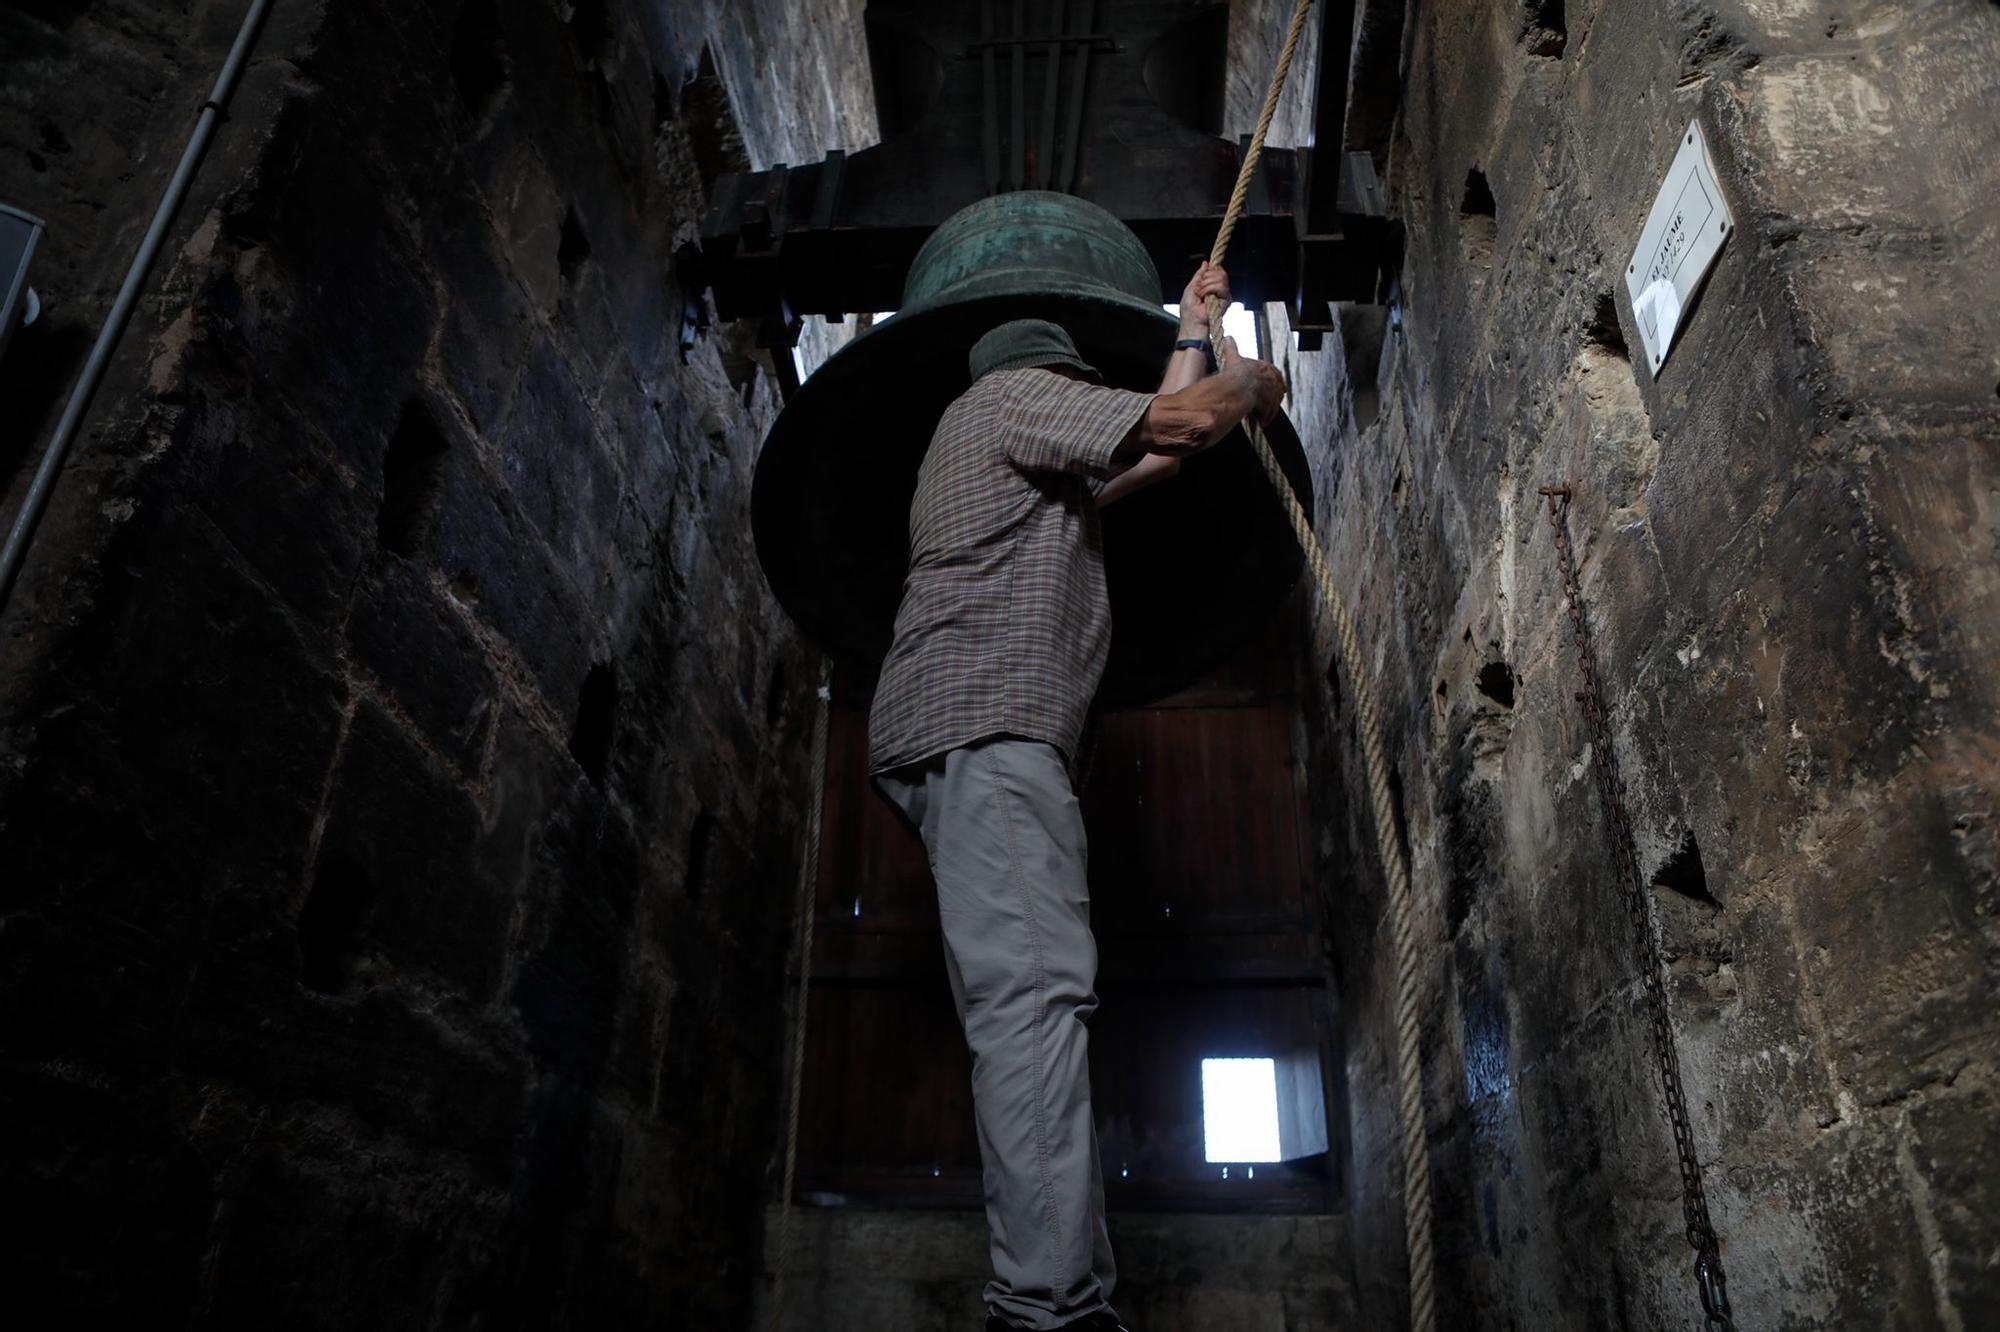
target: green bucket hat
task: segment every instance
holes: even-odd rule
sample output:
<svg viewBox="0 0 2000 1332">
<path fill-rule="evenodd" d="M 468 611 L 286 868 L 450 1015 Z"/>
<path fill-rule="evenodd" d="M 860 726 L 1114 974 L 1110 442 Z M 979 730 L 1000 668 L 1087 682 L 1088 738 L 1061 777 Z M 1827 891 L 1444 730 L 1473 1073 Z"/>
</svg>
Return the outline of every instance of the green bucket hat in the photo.
<svg viewBox="0 0 2000 1332">
<path fill-rule="evenodd" d="M 991 373 L 1009 370 L 1063 366 L 1073 369 L 1097 384 L 1103 381 L 1097 370 L 1082 359 L 1069 333 L 1059 325 L 1044 319 L 1018 319 L 998 326 L 981 337 L 973 346 L 968 357 L 968 366 L 972 380 L 976 381 Z"/>
</svg>

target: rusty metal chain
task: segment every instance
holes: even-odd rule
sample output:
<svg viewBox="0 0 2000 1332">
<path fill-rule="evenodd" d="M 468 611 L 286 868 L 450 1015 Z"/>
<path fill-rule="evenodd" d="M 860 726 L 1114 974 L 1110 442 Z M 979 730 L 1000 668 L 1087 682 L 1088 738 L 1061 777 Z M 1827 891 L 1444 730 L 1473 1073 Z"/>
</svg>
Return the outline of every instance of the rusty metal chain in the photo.
<svg viewBox="0 0 2000 1332">
<path fill-rule="evenodd" d="M 1615 861 L 1638 950 L 1642 977 L 1651 1015 L 1656 1057 L 1679 1168 L 1686 1239 L 1695 1252 L 1695 1278 L 1708 1329 L 1734 1332 L 1717 1237 L 1710 1218 L 1688 1112 L 1661 974 L 1663 964 L 1657 930 L 1649 911 L 1624 798 L 1624 788 L 1613 747 L 1566 518 L 1574 487 L 1565 484 L 1540 488 L 1547 504 L 1584 687 L 1574 696 L 1581 705 Z"/>
</svg>

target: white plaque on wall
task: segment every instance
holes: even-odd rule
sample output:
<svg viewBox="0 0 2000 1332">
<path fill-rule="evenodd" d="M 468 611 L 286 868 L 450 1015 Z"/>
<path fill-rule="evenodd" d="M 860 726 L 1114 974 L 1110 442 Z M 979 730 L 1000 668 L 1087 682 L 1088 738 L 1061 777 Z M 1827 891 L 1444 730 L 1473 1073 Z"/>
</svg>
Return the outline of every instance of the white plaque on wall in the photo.
<svg viewBox="0 0 2000 1332">
<path fill-rule="evenodd" d="M 1690 123 L 1653 205 L 1626 272 L 1628 292 L 1650 369 L 1658 373 L 1674 341 L 1683 314 L 1734 226 L 1698 124 Z"/>
</svg>

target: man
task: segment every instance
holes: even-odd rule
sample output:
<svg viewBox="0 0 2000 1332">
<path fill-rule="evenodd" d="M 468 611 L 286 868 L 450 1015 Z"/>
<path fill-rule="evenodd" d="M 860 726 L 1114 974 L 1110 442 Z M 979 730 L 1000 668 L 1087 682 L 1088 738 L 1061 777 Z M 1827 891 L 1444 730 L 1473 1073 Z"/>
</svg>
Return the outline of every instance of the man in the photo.
<svg viewBox="0 0 2000 1332">
<path fill-rule="evenodd" d="M 951 990 L 974 1060 L 973 1085 L 995 1277 L 986 1290 L 989 1329 L 1120 1329 L 1108 1302 L 1114 1284 L 1089 1086 L 1086 1022 L 1094 1010 L 1095 947 L 1088 923 L 1084 830 L 1068 769 L 1107 655 L 1110 627 L 1097 508 L 1178 472 L 1182 458 L 1214 443 L 1251 413 L 1268 420 L 1286 389 L 1275 368 L 1224 349 L 1220 372 L 1207 376 L 1207 297 L 1229 295 L 1224 270 L 1204 264 L 1182 296 L 1181 338 L 1156 395 L 1106 388 L 1061 327 L 1035 319 L 1000 325 L 971 350 L 972 387 L 946 410 L 923 463 L 910 519 L 911 567 L 871 715 L 871 757 L 876 783 L 922 835 L 937 885 Z"/>
</svg>

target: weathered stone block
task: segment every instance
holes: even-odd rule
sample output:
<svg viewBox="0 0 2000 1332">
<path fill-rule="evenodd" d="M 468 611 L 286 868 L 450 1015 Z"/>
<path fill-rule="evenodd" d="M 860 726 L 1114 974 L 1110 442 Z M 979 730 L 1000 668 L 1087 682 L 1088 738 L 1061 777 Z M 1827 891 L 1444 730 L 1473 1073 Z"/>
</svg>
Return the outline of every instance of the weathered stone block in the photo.
<svg viewBox="0 0 2000 1332">
<path fill-rule="evenodd" d="M 550 342 L 539 342 L 530 352 L 508 418 L 494 436 L 505 479 L 521 510 L 577 585 L 593 593 L 606 580 L 608 551 L 604 538 L 614 531 L 622 481 L 598 439 L 593 414 L 581 394 L 568 364 Z"/>
<path fill-rule="evenodd" d="M 551 705 L 565 714 L 573 706 L 591 661 L 579 590 L 557 568 L 529 522 L 519 514 L 504 486 L 495 482 L 470 448 L 451 448 L 445 453 L 432 546 L 436 564 L 457 596 L 502 637 Z"/>
<path fill-rule="evenodd" d="M 494 707 L 495 676 L 483 648 L 462 617 L 466 614 L 434 583 L 427 571 L 402 559 L 384 553 L 357 591 L 347 628 L 349 646 L 357 662 L 380 682 L 388 694 L 423 730 L 427 739 L 452 768 L 463 775 L 478 772 Z"/>
<path fill-rule="evenodd" d="M 1710 1193 L 1717 1226 L 1728 1239 L 1732 1299 L 1739 1323 L 1778 1327 L 1844 1326 L 1857 1324 L 1926 1330 L 1940 1325 L 1922 1253 L 1923 1245 L 1891 1152 L 1865 1131 L 1835 1130 L 1806 1139 L 1795 1156 L 1731 1162 L 1726 1172 L 1727 1187 Z"/>
<path fill-rule="evenodd" d="M 225 214 L 229 235 L 240 248 L 265 250 L 270 258 L 257 289 L 245 292 L 245 304 L 253 313 L 254 350 L 266 382 L 277 386 L 292 409 L 323 427 L 340 456 L 365 473 L 374 469 L 438 317 L 432 288 L 411 280 L 424 263 L 394 215 L 401 202 L 355 158 L 343 103 L 300 92 L 287 102 L 256 180 Z"/>
<path fill-rule="evenodd" d="M 203 511 L 232 545 L 295 610 L 317 627 L 330 629 L 338 623 L 367 549 L 363 541 L 370 517 L 366 494 L 356 485 L 353 471 L 338 464 L 316 431 L 302 424 L 247 437 L 239 411 L 220 404 L 204 412 L 189 445 L 198 458 Z"/>
<path fill-rule="evenodd" d="M 1951 1307 L 1966 1328 L 1989 1326 L 2000 1320 L 2000 1257 L 1995 1254 L 1988 1231 L 2000 1201 L 1995 1195 L 2000 1183 L 1991 1167 L 2000 1146 L 2000 1111 L 1989 1088 L 1975 1084 L 1939 1089 L 1912 1106 L 1908 1114 L 1906 1170 L 1919 1176 L 1910 1182 L 1919 1225 L 1926 1237 L 1931 1278 L 1941 1306 Z"/>
<path fill-rule="evenodd" d="M 338 1329 L 360 1319 L 382 1327 L 407 1326 L 439 1317 L 454 1286 L 450 1273 L 484 1272 L 493 1261 L 473 1237 L 492 1233 L 501 1218 L 496 1196 L 446 1172 L 437 1172 L 385 1142 L 377 1145 L 370 1174 L 358 1177 L 345 1163 L 313 1152 L 292 1154 L 270 1146 L 254 1149 L 240 1168 L 242 1201 L 219 1216 L 212 1240 L 209 1293 L 201 1317 L 216 1328 L 266 1327 L 273 1318 L 298 1329 Z M 310 1226 L 313 1217 L 339 1216 L 341 1244 L 325 1246 Z M 352 1132 L 336 1121 L 319 1126 L 322 1132 Z M 507 1282 L 505 1273 L 491 1272 L 495 1285 Z"/>
<path fill-rule="evenodd" d="M 209 854 L 256 885 L 271 869 L 295 868 L 313 817 L 321 776 L 331 755 L 343 694 L 329 651 L 296 621 L 270 589 L 245 570 L 218 533 L 198 514 L 178 514 L 147 525 L 148 562 L 140 576 L 121 580 L 117 654 L 98 657 L 82 680 L 88 705 L 129 779 L 162 792 L 147 816 L 162 835 L 206 846 Z M 116 717 L 145 716 L 145 727 L 117 725 Z"/>
<path fill-rule="evenodd" d="M 440 193 L 425 217 L 427 250 L 435 254 L 452 297 L 444 306 L 435 352 L 441 377 L 466 410 L 475 430 L 490 430 L 499 422 L 518 380 L 538 325 L 531 306 L 516 276 L 496 251 L 484 202 L 469 189 Z"/>
<path fill-rule="evenodd" d="M 339 890 L 367 898 L 350 944 L 364 977 L 428 973 L 459 989 L 476 1008 L 492 997 L 499 980 L 515 907 L 514 894 L 465 870 L 480 833 L 479 809 L 459 778 L 377 706 L 364 702 L 355 713 L 329 793 L 325 830 L 319 844 L 316 878 L 322 888 L 337 874 L 350 881 Z"/>
</svg>

